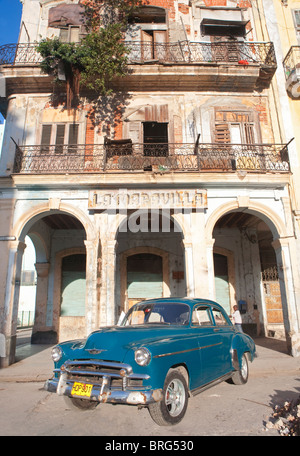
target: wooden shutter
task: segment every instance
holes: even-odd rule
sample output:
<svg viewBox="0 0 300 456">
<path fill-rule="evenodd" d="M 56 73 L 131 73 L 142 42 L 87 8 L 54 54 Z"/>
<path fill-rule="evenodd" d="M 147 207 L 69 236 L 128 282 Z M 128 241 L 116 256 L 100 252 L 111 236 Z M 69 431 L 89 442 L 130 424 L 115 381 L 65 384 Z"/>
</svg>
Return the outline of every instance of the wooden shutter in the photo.
<svg viewBox="0 0 300 456">
<path fill-rule="evenodd" d="M 253 124 L 247 123 L 244 124 L 245 142 L 247 144 L 253 144 L 255 143 L 254 132 L 254 128 Z"/>
<path fill-rule="evenodd" d="M 52 125 L 43 125 L 42 128 L 42 134 L 41 141 L 41 145 L 48 146 L 50 145 L 51 141 L 51 139 Z M 44 148 L 42 148 L 42 151 L 46 152 L 48 149 L 48 147 Z"/>
<path fill-rule="evenodd" d="M 154 58 L 157 59 L 162 60 L 166 60 L 167 56 L 166 48 L 167 36 L 166 31 L 155 31 L 153 32 L 154 40 Z"/>
<path fill-rule="evenodd" d="M 144 60 L 149 60 L 153 59 L 153 38 L 151 34 L 141 30 L 141 42 L 142 40 L 141 47 L 141 59 Z"/>
<path fill-rule="evenodd" d="M 63 148 L 65 135 L 65 124 L 58 124 L 57 127 L 56 134 L 56 138 L 55 145 L 56 145 L 55 149 L 56 153 L 61 153 L 63 152 Z"/>
<path fill-rule="evenodd" d="M 79 124 L 71 124 L 69 127 L 69 137 L 68 144 L 70 145 L 74 145 L 78 144 L 78 138 Z"/>
<path fill-rule="evenodd" d="M 218 143 L 230 143 L 230 133 L 228 125 L 228 124 L 223 123 L 225 124 L 216 124 L 215 127 L 215 142 Z"/>
</svg>

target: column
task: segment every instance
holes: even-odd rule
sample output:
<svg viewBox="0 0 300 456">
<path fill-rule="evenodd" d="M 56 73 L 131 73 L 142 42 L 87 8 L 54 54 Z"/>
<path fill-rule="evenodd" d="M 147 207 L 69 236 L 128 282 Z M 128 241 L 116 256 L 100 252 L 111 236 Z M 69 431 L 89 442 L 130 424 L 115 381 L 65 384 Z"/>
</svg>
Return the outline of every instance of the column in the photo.
<svg viewBox="0 0 300 456">
<path fill-rule="evenodd" d="M 47 310 L 48 284 L 48 279 L 49 273 L 50 263 L 46 262 L 44 263 L 35 263 L 35 266 L 37 274 L 36 297 L 35 313 L 35 317 L 32 336 L 31 342 L 37 344 L 44 343 L 56 343 L 52 340 L 50 342 L 47 333 L 49 329 L 46 324 Z"/>
<path fill-rule="evenodd" d="M 6 367 L 15 361 L 16 337 L 18 308 L 20 284 L 20 278 L 22 262 L 22 257 L 27 244 L 17 241 L 12 241 L 9 246 L 9 253 L 6 284 L 6 291 L 4 303 L 1 333 L 5 336 L 5 348 L 1 350 L 5 355 L 1 360 L 1 367 Z"/>
<path fill-rule="evenodd" d="M 88 336 L 91 332 L 99 327 L 99 309 L 97 295 L 97 287 L 98 265 L 98 248 L 99 242 L 97 238 L 93 240 L 88 240 L 84 241 L 86 248 L 86 336 Z"/>
<path fill-rule="evenodd" d="M 112 240 L 107 242 L 107 252 L 106 256 L 107 262 L 107 269 L 106 278 L 107 282 L 106 289 L 107 293 L 106 294 L 107 303 L 106 316 L 106 325 L 113 325 L 116 323 L 117 311 L 115 304 L 115 285 L 116 263 L 116 250 L 118 244 L 116 240 Z"/>
<path fill-rule="evenodd" d="M 186 241 L 187 240 L 182 240 L 182 244 L 184 249 L 185 261 L 185 272 L 186 280 L 187 296 L 190 297 L 195 297 L 195 292 L 194 273 L 193 252 L 193 247 L 192 242 Z"/>
<path fill-rule="evenodd" d="M 288 349 L 291 355 L 296 357 L 300 356 L 300 334 L 299 330 L 300 324 L 299 315 L 299 311 L 295 297 L 295 292 L 293 276 L 293 271 L 291 263 L 290 250 L 290 243 L 288 239 L 277 239 L 272 244 L 276 254 L 277 259 L 278 271 L 281 292 L 282 306 Z"/>
</svg>

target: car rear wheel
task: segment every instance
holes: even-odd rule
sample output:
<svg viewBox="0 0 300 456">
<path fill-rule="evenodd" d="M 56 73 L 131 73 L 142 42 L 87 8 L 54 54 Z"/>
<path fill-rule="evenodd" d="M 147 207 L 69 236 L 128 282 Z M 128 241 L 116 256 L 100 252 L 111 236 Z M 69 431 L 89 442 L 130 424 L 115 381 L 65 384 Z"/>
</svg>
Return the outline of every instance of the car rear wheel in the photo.
<svg viewBox="0 0 300 456">
<path fill-rule="evenodd" d="M 172 370 L 167 374 L 164 385 L 163 392 L 163 399 L 159 402 L 148 405 L 149 412 L 153 420 L 160 426 L 173 425 L 179 423 L 185 415 L 188 403 L 188 390 L 185 378 L 183 376 L 178 370 Z"/>
<path fill-rule="evenodd" d="M 66 404 L 69 408 L 82 411 L 92 410 L 96 408 L 99 403 L 100 402 L 94 402 L 84 399 L 76 398 L 65 396 L 63 396 Z"/>
<path fill-rule="evenodd" d="M 247 357 L 248 356 L 244 353 L 242 357 L 240 369 L 235 372 L 234 373 L 232 377 L 232 382 L 237 385 L 241 385 L 247 383 L 248 380 L 249 370 Z"/>
</svg>

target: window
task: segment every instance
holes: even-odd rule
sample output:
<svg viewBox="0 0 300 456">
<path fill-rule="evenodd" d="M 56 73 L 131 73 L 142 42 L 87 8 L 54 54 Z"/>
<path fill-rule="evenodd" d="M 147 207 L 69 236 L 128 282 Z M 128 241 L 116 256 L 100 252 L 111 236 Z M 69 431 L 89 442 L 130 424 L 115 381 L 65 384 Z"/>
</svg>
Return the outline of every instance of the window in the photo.
<svg viewBox="0 0 300 456">
<path fill-rule="evenodd" d="M 148 6 L 138 8 L 128 20 L 129 24 L 133 24 L 133 27 L 130 27 L 131 31 L 128 37 L 130 40 L 139 41 L 140 43 L 140 51 L 134 50 L 132 57 L 135 60 L 139 60 L 146 61 L 155 59 L 156 60 L 165 60 L 166 56 L 166 44 L 168 40 L 167 35 L 167 29 L 166 12 L 164 8 Z"/>
<path fill-rule="evenodd" d="M 252 119 L 251 113 L 244 112 L 224 111 L 215 111 L 215 142 L 218 143 L 245 144 L 255 144 L 254 123 Z"/>
<path fill-rule="evenodd" d="M 194 308 L 192 316 L 192 324 L 196 326 L 208 326 L 212 325 L 212 323 L 208 307 L 200 306 L 198 306 Z"/>
<path fill-rule="evenodd" d="M 164 9 L 159 7 L 151 6 L 143 6 L 139 8 L 129 17 L 128 22 L 133 24 L 140 23 L 148 23 L 153 24 L 162 23 L 166 23 L 166 13 Z"/>
<path fill-rule="evenodd" d="M 226 39 L 241 37 L 245 37 L 246 33 L 246 28 L 248 21 L 244 19 L 243 9 L 230 7 L 214 7 L 200 6 L 200 11 L 201 19 L 200 28 L 202 36 L 222 36 L 228 38 Z"/>
<path fill-rule="evenodd" d="M 248 21 L 229 21 L 214 19 L 203 19 L 201 23 L 201 32 L 203 36 L 207 35 L 214 36 L 239 37 L 244 37 L 246 34 L 246 26 Z"/>
<path fill-rule="evenodd" d="M 75 43 L 79 43 L 80 41 L 80 36 L 81 28 L 78 26 L 70 26 L 66 27 L 61 27 L 60 30 L 60 41 L 66 43 L 74 42 Z"/>
<path fill-rule="evenodd" d="M 296 31 L 297 38 L 298 42 L 299 45 L 300 43 L 300 9 L 296 9 L 298 10 L 293 10 L 293 15 L 294 23 Z"/>
<path fill-rule="evenodd" d="M 228 325 L 228 323 L 225 318 L 223 314 L 219 309 L 213 308 L 212 311 L 216 326 L 223 326 Z"/>
<path fill-rule="evenodd" d="M 55 153 L 61 153 L 67 151 L 72 152 L 74 148 L 78 143 L 79 123 L 62 123 L 60 124 L 45 124 L 42 126 L 41 141 L 41 145 L 46 147 L 41 149 L 45 152 L 49 150 L 49 146 L 55 145 Z"/>
<path fill-rule="evenodd" d="M 168 156 L 168 123 L 162 122 L 143 122 L 144 144 L 144 155 L 149 156 Z"/>
<path fill-rule="evenodd" d="M 300 10 L 293 10 L 293 14 L 295 27 L 297 31 L 300 31 Z"/>
</svg>

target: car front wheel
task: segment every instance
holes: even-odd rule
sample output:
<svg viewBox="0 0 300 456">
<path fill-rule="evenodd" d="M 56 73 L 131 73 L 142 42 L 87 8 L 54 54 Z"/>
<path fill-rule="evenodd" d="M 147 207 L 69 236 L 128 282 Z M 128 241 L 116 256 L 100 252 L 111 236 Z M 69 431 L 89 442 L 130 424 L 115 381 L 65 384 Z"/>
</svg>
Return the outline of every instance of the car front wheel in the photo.
<svg viewBox="0 0 300 456">
<path fill-rule="evenodd" d="M 70 397 L 66 396 L 63 396 L 64 400 L 66 404 L 70 409 L 84 411 L 92 410 L 96 408 L 99 403 L 100 402 L 94 402 L 83 399 Z"/>
<path fill-rule="evenodd" d="M 159 426 L 174 425 L 181 421 L 185 415 L 188 403 L 188 390 L 185 378 L 183 376 L 179 371 L 173 370 L 168 373 L 165 380 L 163 391 L 163 399 L 159 402 L 151 404 L 148 406 L 151 417 Z"/>
</svg>

